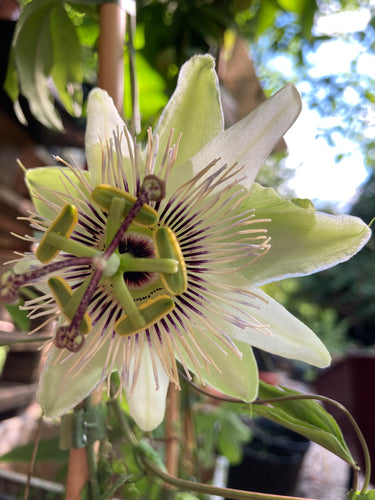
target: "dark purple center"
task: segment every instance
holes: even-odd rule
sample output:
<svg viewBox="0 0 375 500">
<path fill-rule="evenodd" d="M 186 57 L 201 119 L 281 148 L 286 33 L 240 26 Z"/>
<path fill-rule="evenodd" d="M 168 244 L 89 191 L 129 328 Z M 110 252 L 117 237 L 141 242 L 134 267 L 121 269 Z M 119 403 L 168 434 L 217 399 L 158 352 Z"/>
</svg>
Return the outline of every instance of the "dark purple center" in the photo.
<svg viewBox="0 0 375 500">
<path fill-rule="evenodd" d="M 126 233 L 118 248 L 120 254 L 128 253 L 129 254 L 136 258 L 152 258 L 155 256 L 151 240 L 144 235 L 133 233 Z M 125 282 L 131 289 L 139 288 L 148 284 L 151 280 L 154 273 L 137 271 L 135 272 L 125 272 L 123 275 Z"/>
</svg>

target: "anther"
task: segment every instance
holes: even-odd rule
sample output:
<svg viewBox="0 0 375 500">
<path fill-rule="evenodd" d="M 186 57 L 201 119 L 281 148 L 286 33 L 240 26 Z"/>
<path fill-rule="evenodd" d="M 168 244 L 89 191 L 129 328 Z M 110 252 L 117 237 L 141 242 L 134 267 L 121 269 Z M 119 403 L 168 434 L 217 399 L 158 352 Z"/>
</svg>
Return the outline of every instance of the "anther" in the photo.
<svg viewBox="0 0 375 500">
<path fill-rule="evenodd" d="M 51 277 L 48 281 L 48 285 L 62 314 L 69 320 L 72 321 L 79 304 L 82 297 L 82 292 L 79 288 L 75 293 L 71 288 L 66 281 L 59 277 Z M 86 312 L 79 326 L 82 333 L 87 334 L 91 328 L 91 320 L 88 314 Z M 83 292 L 84 293 L 86 286 Z"/>
<path fill-rule="evenodd" d="M 36 252 L 36 256 L 40 262 L 47 263 L 54 259 L 61 249 L 51 242 L 50 236 L 55 233 L 56 235 L 68 238 L 73 230 L 77 222 L 77 209 L 72 205 L 66 204 L 47 230 L 39 244 Z"/>
<path fill-rule="evenodd" d="M 118 188 L 105 184 L 101 184 L 96 186 L 91 194 L 92 199 L 104 210 L 108 212 L 110 208 L 112 200 L 116 198 L 122 199 L 124 203 L 122 217 L 126 216 L 130 211 L 137 199 L 136 197 Z M 136 224 L 147 227 L 152 227 L 156 225 L 158 221 L 158 213 L 153 208 L 148 205 L 144 205 L 139 211 L 137 215 L 134 218 L 133 223 Z"/>
<path fill-rule="evenodd" d="M 67 336 L 70 340 L 70 344 L 67 343 L 67 348 L 73 352 L 76 352 L 74 345 L 77 345 L 77 351 L 82 347 L 84 340 L 81 332 L 81 328 L 84 328 L 84 319 L 88 317 L 87 310 L 91 299 L 99 283 L 103 273 L 100 269 L 96 269 L 92 275 L 89 282 L 82 285 L 78 305 L 67 331 Z M 67 311 L 67 307 L 72 304 L 72 296 L 65 306 L 63 311 L 68 317 L 72 317 Z M 91 320 L 89 326 L 91 328 Z M 72 339 L 75 339 L 74 344 Z"/>
<path fill-rule="evenodd" d="M 172 298 L 166 295 L 163 295 L 150 300 L 139 307 L 139 310 L 142 314 L 145 320 L 145 325 L 137 328 L 127 315 L 122 316 L 115 324 L 114 328 L 116 333 L 121 336 L 128 336 L 133 335 L 151 326 L 156 323 L 173 309 L 175 304 Z"/>
<path fill-rule="evenodd" d="M 153 237 L 155 248 L 156 257 L 163 259 L 172 259 L 178 261 L 178 271 L 174 274 L 160 273 L 164 284 L 168 291 L 175 295 L 180 295 L 186 291 L 188 281 L 186 267 L 182 252 L 174 232 L 168 227 L 161 226 L 154 232 Z"/>
</svg>

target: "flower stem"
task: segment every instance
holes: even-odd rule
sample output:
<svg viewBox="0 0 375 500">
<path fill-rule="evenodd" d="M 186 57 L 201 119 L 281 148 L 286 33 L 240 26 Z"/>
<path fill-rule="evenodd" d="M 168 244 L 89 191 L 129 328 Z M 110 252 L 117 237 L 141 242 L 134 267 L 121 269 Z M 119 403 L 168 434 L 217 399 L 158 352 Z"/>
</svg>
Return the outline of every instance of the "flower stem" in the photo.
<svg viewBox="0 0 375 500">
<path fill-rule="evenodd" d="M 161 479 L 169 484 L 174 486 L 180 490 L 189 491 L 195 491 L 201 493 L 222 496 L 229 499 L 236 500 L 315 500 L 313 499 L 303 499 L 300 497 L 294 497 L 253 492 L 250 492 L 228 488 L 221 488 L 201 483 L 197 483 L 187 480 L 174 477 L 160 469 L 155 463 L 145 456 L 141 457 L 143 463 L 148 470 L 152 472 Z"/>
<path fill-rule="evenodd" d="M 39 445 L 42 428 L 43 420 L 43 415 L 41 415 L 38 421 L 38 424 L 35 437 L 34 436 L 34 441 L 31 459 L 29 465 L 28 473 L 27 474 L 27 479 L 24 494 L 23 500 L 27 500 L 29 499 L 29 495 L 31 478 L 33 471 L 36 457 Z"/>
<path fill-rule="evenodd" d="M 141 132 L 141 122 L 139 106 L 139 92 L 137 80 L 136 63 L 136 53 L 134 45 L 134 36 L 136 29 L 135 21 L 135 17 L 128 15 L 128 41 L 129 65 L 130 80 L 131 96 L 132 107 L 131 128 L 131 133 L 133 137 Z"/>
</svg>

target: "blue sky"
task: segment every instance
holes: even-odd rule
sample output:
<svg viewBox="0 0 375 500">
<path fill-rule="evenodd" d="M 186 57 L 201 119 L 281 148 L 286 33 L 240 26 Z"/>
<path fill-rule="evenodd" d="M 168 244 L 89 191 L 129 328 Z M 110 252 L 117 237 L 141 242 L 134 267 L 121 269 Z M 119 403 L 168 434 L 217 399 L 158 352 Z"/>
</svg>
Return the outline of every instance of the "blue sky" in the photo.
<svg viewBox="0 0 375 500">
<path fill-rule="evenodd" d="M 359 145 L 338 134 L 334 135 L 335 147 L 329 146 L 323 137 L 317 137 L 319 127 L 332 128 L 339 123 L 339 118 L 322 118 L 316 110 L 309 110 L 305 104 L 303 111 L 295 124 L 285 137 L 288 145 L 289 155 L 285 162 L 285 166 L 294 170 L 294 178 L 288 183 L 298 197 L 312 199 L 317 206 L 333 205 L 337 212 L 348 210 L 351 201 L 355 200 L 360 184 L 364 182 L 368 176 Z M 349 73 L 352 60 L 358 58 L 358 72 L 374 72 L 375 64 L 375 54 L 359 53 L 363 48 L 358 44 L 335 37 L 319 45 L 318 49 L 309 55 L 309 61 L 312 65 L 311 76 L 320 77 L 329 74 Z M 369 9 L 363 9 L 357 12 L 347 12 L 321 17 L 316 24 L 317 33 L 330 35 L 359 31 L 365 28 L 370 19 Z M 293 74 L 292 62 L 281 55 L 273 63 L 273 67 L 281 69 L 286 74 Z M 354 105 L 358 96 L 354 88 L 348 88 L 345 92 L 345 100 Z M 368 130 L 369 137 L 375 137 L 375 116 L 372 116 L 372 126 Z M 306 88 L 306 83 L 297 84 L 302 94 L 312 89 Z M 335 161 L 337 155 L 345 155 L 339 163 Z"/>
</svg>

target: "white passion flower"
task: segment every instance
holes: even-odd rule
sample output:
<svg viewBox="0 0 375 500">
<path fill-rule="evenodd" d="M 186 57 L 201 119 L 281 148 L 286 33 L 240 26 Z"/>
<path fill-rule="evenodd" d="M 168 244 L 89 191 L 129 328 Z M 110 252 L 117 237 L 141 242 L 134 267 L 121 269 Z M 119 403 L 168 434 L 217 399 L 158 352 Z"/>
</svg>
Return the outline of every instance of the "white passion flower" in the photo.
<svg viewBox="0 0 375 500">
<path fill-rule="evenodd" d="M 41 296 L 26 303 L 32 317 L 42 315 L 57 320 L 55 335 L 41 379 L 37 398 L 48 417 L 61 415 L 77 404 L 116 370 L 128 400 L 131 415 L 142 429 L 151 430 L 163 421 L 167 388 L 170 382 L 179 387 L 178 362 L 188 378 L 192 371 L 201 380 L 232 396 L 251 402 L 257 397 L 258 373 L 251 346 L 324 368 L 330 361 L 329 353 L 315 334 L 260 289 L 258 285 L 280 278 L 311 273 L 348 259 L 366 243 L 370 234 L 368 227 L 358 218 L 317 213 L 311 204 L 291 202 L 279 198 L 273 190 L 264 188 L 253 182 L 263 162 L 300 112 L 300 96 L 293 85 L 288 85 L 231 128 L 225 131 L 213 58 L 196 55 L 181 68 L 176 90 L 164 111 L 154 132 L 149 132 L 147 146 L 143 149 L 135 143 L 106 92 L 96 88 L 89 94 L 86 138 L 87 172 L 63 162 L 62 166 L 27 170 L 26 180 L 37 211 L 29 217 L 31 225 L 42 237 L 35 236 L 36 253 L 24 255 L 15 265 L 15 273 L 3 276 L 2 300 L 11 300 L 21 285 L 30 284 L 41 289 Z"/>
</svg>

